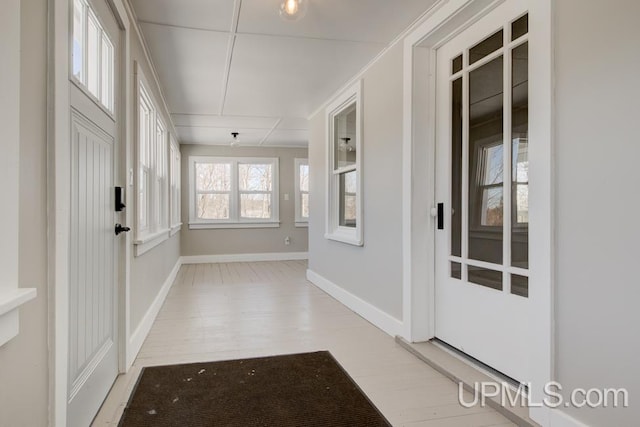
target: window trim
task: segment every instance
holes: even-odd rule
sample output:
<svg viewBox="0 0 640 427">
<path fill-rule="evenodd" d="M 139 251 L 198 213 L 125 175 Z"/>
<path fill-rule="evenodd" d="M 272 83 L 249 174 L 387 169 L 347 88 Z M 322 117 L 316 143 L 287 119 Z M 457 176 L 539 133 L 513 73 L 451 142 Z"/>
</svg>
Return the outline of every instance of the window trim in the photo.
<svg viewBox="0 0 640 427">
<path fill-rule="evenodd" d="M 362 94 L 363 88 L 362 79 L 348 88 L 331 103 L 326 109 L 327 133 L 326 149 L 327 167 L 325 172 L 327 185 L 326 198 L 326 213 L 325 238 L 331 240 L 357 246 L 364 246 L 363 225 L 363 179 L 362 156 L 363 115 Z M 342 168 L 335 168 L 335 155 L 334 122 L 336 116 L 355 103 L 356 115 L 356 163 Z M 341 173 L 356 171 L 356 227 L 345 227 L 339 225 L 339 178 Z"/>
<path fill-rule="evenodd" d="M 275 228 L 280 227 L 279 206 L 279 157 L 232 157 L 210 156 L 189 156 L 189 229 L 243 228 Z M 218 220 L 200 219 L 195 215 L 196 188 L 195 165 L 198 163 L 226 163 L 231 165 L 231 181 L 229 219 Z M 272 216 L 268 219 L 249 219 L 240 217 L 240 194 L 252 192 L 240 191 L 238 180 L 238 164 L 272 164 L 272 185 L 271 196 L 272 204 L 271 208 Z M 267 193 L 261 191 L 257 194 Z"/>
<path fill-rule="evenodd" d="M 179 144 L 173 135 L 170 133 L 169 154 L 169 215 L 170 235 L 172 236 L 181 230 L 182 225 L 181 216 L 181 154 Z"/>
<path fill-rule="evenodd" d="M 295 158 L 294 160 L 295 192 L 294 190 L 295 204 L 295 227 L 308 227 L 309 217 L 302 217 L 302 203 L 301 198 L 302 194 L 309 194 L 309 191 L 302 191 L 300 187 L 300 167 L 304 165 L 309 166 L 308 158 Z"/>
<path fill-rule="evenodd" d="M 135 256 L 140 256 L 167 240 L 171 235 L 169 224 L 169 198 L 168 143 L 170 134 L 151 89 L 149 84 L 137 61 L 134 65 L 135 83 L 135 130 L 136 134 L 135 149 L 135 221 Z M 140 107 L 142 98 L 148 104 L 150 117 L 147 131 L 150 138 L 145 153 L 149 160 L 149 178 L 147 184 L 146 202 L 147 208 L 147 222 L 145 227 L 141 228 L 140 211 L 140 185 L 142 162 L 142 142 L 140 136 Z M 158 143 L 158 131 L 159 127 L 162 131 L 163 143 Z M 164 168 L 164 179 L 158 175 L 159 168 Z M 158 164 L 161 158 L 163 164 Z"/>
</svg>

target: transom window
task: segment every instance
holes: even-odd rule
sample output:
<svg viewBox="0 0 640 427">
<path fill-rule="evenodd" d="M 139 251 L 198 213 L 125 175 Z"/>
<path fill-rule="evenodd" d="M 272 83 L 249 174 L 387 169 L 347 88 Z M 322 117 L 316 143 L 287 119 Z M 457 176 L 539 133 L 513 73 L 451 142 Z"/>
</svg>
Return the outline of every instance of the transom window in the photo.
<svg viewBox="0 0 640 427">
<path fill-rule="evenodd" d="M 72 74 L 76 83 L 91 94 L 98 102 L 110 112 L 114 113 L 114 45 L 100 23 L 95 13 L 85 0 L 74 0 L 72 52 Z"/>
<path fill-rule="evenodd" d="M 279 175 L 277 158 L 237 158 L 194 156 L 189 158 L 190 190 L 190 228 L 224 228 L 270 226 L 279 226 L 278 193 L 278 179 Z"/>
</svg>

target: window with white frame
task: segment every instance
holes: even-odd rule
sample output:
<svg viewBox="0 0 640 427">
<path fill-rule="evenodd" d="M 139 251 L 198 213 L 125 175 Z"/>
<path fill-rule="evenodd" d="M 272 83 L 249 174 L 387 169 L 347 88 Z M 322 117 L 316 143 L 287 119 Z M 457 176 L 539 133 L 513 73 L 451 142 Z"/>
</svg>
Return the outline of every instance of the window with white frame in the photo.
<svg viewBox="0 0 640 427">
<path fill-rule="evenodd" d="M 72 50 L 72 74 L 76 83 L 91 94 L 96 100 L 110 112 L 114 113 L 114 45 L 100 23 L 95 13 L 85 0 L 74 0 Z"/>
<path fill-rule="evenodd" d="M 277 158 L 241 158 L 194 156 L 189 158 L 190 196 L 189 218 L 190 228 L 230 228 L 253 227 L 279 227 L 279 194 L 278 190 L 279 164 Z"/>
<path fill-rule="evenodd" d="M 327 109 L 328 136 L 327 141 L 328 165 L 328 188 L 325 238 L 359 246 L 363 245 L 362 206 L 362 105 L 361 100 L 362 86 L 361 82 L 357 82 L 336 99 Z"/>
<path fill-rule="evenodd" d="M 309 170 L 308 159 L 302 159 L 296 158 L 294 162 L 295 170 L 295 222 L 297 226 L 306 226 L 309 219 Z"/>
<path fill-rule="evenodd" d="M 170 145 L 170 222 L 172 233 L 178 231 L 181 225 L 181 208 L 180 204 L 181 186 L 181 155 L 178 143 L 172 135 Z"/>
<path fill-rule="evenodd" d="M 137 123 L 138 138 L 137 153 L 138 157 L 137 180 L 137 212 L 136 245 L 145 245 L 149 249 L 154 246 L 148 242 L 160 243 L 163 237 L 168 237 L 169 221 L 169 190 L 168 147 L 169 133 L 150 92 L 146 80 L 137 67 L 138 118 Z M 138 249 L 138 254 L 145 251 Z"/>
</svg>

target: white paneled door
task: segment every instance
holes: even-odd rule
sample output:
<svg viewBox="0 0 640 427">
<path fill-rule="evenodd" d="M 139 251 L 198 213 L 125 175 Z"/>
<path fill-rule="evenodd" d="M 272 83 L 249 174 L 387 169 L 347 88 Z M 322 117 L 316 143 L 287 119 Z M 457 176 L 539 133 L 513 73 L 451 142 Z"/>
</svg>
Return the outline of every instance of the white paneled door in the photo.
<svg viewBox="0 0 640 427">
<path fill-rule="evenodd" d="M 114 230 L 119 215 L 115 212 L 114 189 L 118 154 L 117 93 L 117 77 L 120 30 L 110 8 L 104 0 L 91 1 L 75 0 L 72 24 L 73 39 L 70 84 L 71 106 L 71 210 L 69 319 L 68 390 L 68 426 L 83 427 L 90 425 L 118 374 L 117 272 L 117 237 Z"/>
<path fill-rule="evenodd" d="M 436 303 L 435 332 L 437 338 L 516 380 L 525 381 L 529 379 L 530 334 L 528 320 L 534 308 L 529 297 L 528 229 L 529 225 L 528 129 L 529 125 L 528 90 L 528 16 L 525 1 L 513 0 L 502 4 L 437 50 L 437 93 L 436 192 L 438 216 L 436 235 Z"/>
</svg>

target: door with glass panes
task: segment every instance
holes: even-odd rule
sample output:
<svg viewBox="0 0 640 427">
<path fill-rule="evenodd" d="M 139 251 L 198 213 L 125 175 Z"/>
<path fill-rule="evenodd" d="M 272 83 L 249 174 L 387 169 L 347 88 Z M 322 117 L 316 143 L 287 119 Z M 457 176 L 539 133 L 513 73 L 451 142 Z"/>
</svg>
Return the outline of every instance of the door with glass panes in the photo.
<svg viewBox="0 0 640 427">
<path fill-rule="evenodd" d="M 439 214 L 436 234 L 435 335 L 439 339 L 510 377 L 522 381 L 529 379 L 529 335 L 527 321 L 531 306 L 528 297 L 528 190 L 529 186 L 528 171 L 528 18 L 525 1 L 512 0 L 503 4 L 438 49 L 437 54 L 436 198 Z"/>
</svg>

